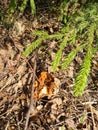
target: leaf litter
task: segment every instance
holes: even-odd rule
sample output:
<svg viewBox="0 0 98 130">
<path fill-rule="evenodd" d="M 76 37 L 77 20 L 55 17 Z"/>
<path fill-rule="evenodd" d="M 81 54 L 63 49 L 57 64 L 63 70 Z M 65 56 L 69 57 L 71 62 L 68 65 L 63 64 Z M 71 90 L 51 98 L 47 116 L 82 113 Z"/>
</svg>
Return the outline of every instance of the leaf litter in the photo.
<svg viewBox="0 0 98 130">
<path fill-rule="evenodd" d="M 78 68 L 81 63 L 81 57 L 79 54 L 69 67 L 69 69 L 62 71 L 59 67 L 59 71 L 54 73 L 51 68 L 51 63 L 52 55 L 57 47 L 57 41 L 51 41 L 47 40 L 41 45 L 46 47 L 39 49 L 37 59 L 37 63 L 36 76 L 37 78 L 41 71 L 45 71 L 53 74 L 56 80 L 57 86 L 59 86 L 59 90 L 57 93 L 50 96 L 45 96 L 40 99 L 36 101 L 35 110 L 32 109 L 30 113 L 28 130 L 60 130 L 61 128 L 67 130 L 73 129 L 78 130 L 90 130 L 92 129 L 97 130 L 98 126 L 98 54 L 97 52 L 94 58 L 92 64 L 91 73 L 88 81 L 88 85 L 83 96 L 76 98 L 73 95 L 72 87 L 73 85 L 75 76 Z M 30 104 L 31 90 L 32 85 L 33 73 L 32 69 L 34 64 L 33 60 L 35 52 L 33 52 L 31 56 L 27 59 L 22 56 L 22 51 L 35 39 L 31 32 L 35 29 L 44 29 L 51 34 L 60 29 L 61 27 L 60 23 L 58 22 L 56 18 L 50 17 L 46 14 L 39 20 L 34 22 L 28 20 L 29 16 L 25 18 L 25 16 L 21 17 L 18 17 L 18 22 L 14 23 L 14 26 L 8 30 L 0 23 L 1 40 L 0 41 L 0 130 L 23 130 L 25 126 L 26 120 L 26 116 L 29 109 Z M 68 48 L 70 52 L 70 47 L 65 49 L 64 56 L 68 50 Z M 31 67 L 27 64 L 30 63 Z M 16 27 L 19 25 L 19 28 Z"/>
</svg>

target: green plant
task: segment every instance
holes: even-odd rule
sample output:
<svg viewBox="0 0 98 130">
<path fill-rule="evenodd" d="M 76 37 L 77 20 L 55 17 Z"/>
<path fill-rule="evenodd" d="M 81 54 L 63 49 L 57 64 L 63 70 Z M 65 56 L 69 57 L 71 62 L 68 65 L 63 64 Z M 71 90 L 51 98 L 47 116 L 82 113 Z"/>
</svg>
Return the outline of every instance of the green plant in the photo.
<svg viewBox="0 0 98 130">
<path fill-rule="evenodd" d="M 87 83 L 87 81 L 90 71 L 91 63 L 93 55 L 93 49 L 92 45 L 94 40 L 94 34 L 95 26 L 92 24 L 89 29 L 88 32 L 88 37 L 87 52 L 83 62 L 80 70 L 77 77 L 76 78 L 75 82 L 74 89 L 75 96 L 82 95 L 84 91 L 85 87 Z"/>
<path fill-rule="evenodd" d="M 81 117 L 79 119 L 79 123 L 83 123 L 85 121 L 86 115 L 84 112 Z"/>
<path fill-rule="evenodd" d="M 31 10 L 32 14 L 36 14 L 36 8 L 34 0 L 30 0 L 30 2 Z M 21 6 L 19 7 L 20 9 L 20 11 L 24 12 L 25 9 L 27 5 L 28 1 L 29 0 L 23 0 L 23 2 Z"/>
<path fill-rule="evenodd" d="M 8 6 L 9 7 L 7 7 L 3 10 L 4 9 L 0 10 L 0 18 L 2 22 L 5 26 L 10 27 L 12 23 L 13 18 L 12 13 L 13 15 L 16 10 L 18 0 L 11 0 Z"/>
<path fill-rule="evenodd" d="M 13 13 L 16 11 L 17 4 L 18 0 L 11 0 L 9 4 L 9 7 L 7 11 L 8 14 Z"/>
<path fill-rule="evenodd" d="M 85 50 L 86 54 L 84 57 L 80 70 L 77 75 L 73 89 L 75 96 L 83 95 L 85 87 L 87 83 L 88 77 L 89 76 L 92 59 L 93 56 L 98 49 L 98 7 L 98 3 L 88 3 L 84 4 L 84 3 L 80 6 L 79 2 L 74 0 L 66 1 L 64 0 L 65 3 L 60 6 L 61 13 L 60 14 L 60 20 L 64 22 L 64 26 L 60 31 L 55 34 L 53 34 L 49 35 L 47 32 L 43 31 L 35 31 L 33 34 L 39 38 L 36 40 L 23 52 L 24 56 L 28 56 L 34 49 L 40 45 L 41 45 L 42 41 L 49 39 L 51 39 L 49 40 L 55 39 L 59 41 L 59 48 L 52 63 L 53 69 L 55 72 L 60 65 L 62 69 L 67 69 L 68 67 L 79 51 L 84 50 Z M 71 46 L 75 46 L 75 49 L 70 52 L 65 58 L 66 59 L 62 60 L 62 53 L 64 52 L 65 46 L 66 48 L 69 43 Z M 78 45 L 76 41 L 80 41 Z M 71 4 L 72 6 L 72 7 L 70 6 Z M 96 40 L 95 38 L 96 36 Z"/>
<path fill-rule="evenodd" d="M 20 7 L 19 2 L 21 1 L 17 0 L 11 0 L 9 3 L 7 8 L 3 10 L 0 10 L 0 18 L 3 24 L 8 28 L 10 28 L 13 24 L 16 18 L 16 15 L 18 11 L 24 12 L 26 7 L 27 7 L 27 5 L 29 0 L 23 0 L 22 4 L 21 5 Z M 30 0 L 30 2 L 31 10 L 32 14 L 36 14 L 36 8 L 34 0 Z"/>
</svg>

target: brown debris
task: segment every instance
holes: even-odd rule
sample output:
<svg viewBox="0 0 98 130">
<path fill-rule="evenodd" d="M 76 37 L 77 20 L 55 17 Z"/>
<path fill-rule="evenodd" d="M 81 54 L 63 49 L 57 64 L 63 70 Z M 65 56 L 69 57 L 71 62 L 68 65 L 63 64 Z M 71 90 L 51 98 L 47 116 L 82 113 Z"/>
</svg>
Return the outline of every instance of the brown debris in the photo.
<svg viewBox="0 0 98 130">
<path fill-rule="evenodd" d="M 52 94 L 45 94 L 44 96 L 40 95 L 36 101 L 34 98 L 35 104 L 35 108 L 31 107 L 29 118 L 28 126 L 28 130 L 61 130 L 63 126 L 65 130 L 75 129 L 73 130 L 90 130 L 92 129 L 97 130 L 98 126 L 98 51 L 93 59 L 91 73 L 88 81 L 88 85 L 83 96 L 76 98 L 73 95 L 72 87 L 74 82 L 74 80 L 78 67 L 82 62 L 82 58 L 84 54 L 78 54 L 74 62 L 72 62 L 68 69 L 69 70 L 64 71 L 60 70 L 54 73 L 51 68 L 51 60 L 53 57 L 53 55 L 58 48 L 57 47 L 58 42 L 54 40 L 52 41 L 46 41 L 41 45 L 47 48 L 38 50 L 38 56 L 36 62 L 37 62 L 35 80 L 38 81 L 41 87 L 48 84 L 48 90 L 50 90 L 50 87 L 57 87 L 58 92 L 49 92 Z M 56 17 L 48 17 L 48 15 L 45 11 L 45 15 L 39 19 L 35 19 L 27 14 L 18 18 L 18 19 L 9 30 L 0 22 L 0 130 L 23 130 L 25 127 L 27 116 L 28 111 L 30 107 L 31 101 L 31 97 L 32 86 L 35 81 L 33 83 L 33 76 L 34 70 L 32 69 L 34 64 L 34 60 L 35 50 L 27 59 L 21 55 L 23 51 L 36 37 L 32 35 L 32 31 L 36 29 L 43 29 L 50 34 L 52 34 L 60 30 L 61 26 Z M 39 76 L 41 72 L 46 72 L 50 76 L 44 75 L 48 82 L 42 80 Z M 4 5 L 6 9 L 7 1 L 0 3 L 0 8 Z M 64 52 L 65 53 L 70 52 L 70 47 Z M 52 82 L 50 85 L 47 83 Z M 31 17 L 31 21 L 29 20 Z"/>
</svg>

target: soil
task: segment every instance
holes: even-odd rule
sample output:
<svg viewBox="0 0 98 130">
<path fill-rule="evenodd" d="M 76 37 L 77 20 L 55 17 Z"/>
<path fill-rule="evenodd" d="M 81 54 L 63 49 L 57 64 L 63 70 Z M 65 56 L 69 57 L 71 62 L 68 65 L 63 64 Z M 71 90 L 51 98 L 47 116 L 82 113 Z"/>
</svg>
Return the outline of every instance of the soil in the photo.
<svg viewBox="0 0 98 130">
<path fill-rule="evenodd" d="M 31 109 L 30 113 L 28 126 L 28 130 L 87 130 L 98 130 L 98 52 L 94 55 L 92 62 L 91 71 L 90 75 L 88 79 L 88 84 L 83 95 L 79 97 L 74 97 L 73 91 L 73 87 L 75 76 L 76 76 L 82 61 L 82 58 L 80 54 L 78 54 L 67 70 L 61 70 L 60 68 L 55 72 L 52 71 L 51 63 L 53 59 L 55 53 L 58 49 L 58 41 L 51 41 L 47 40 L 43 42 L 39 48 L 37 48 L 37 54 L 35 50 L 28 58 L 24 57 L 22 53 L 36 38 L 33 34 L 33 30 L 46 30 L 50 35 L 60 30 L 63 25 L 58 21 L 56 12 L 51 14 L 44 10 L 40 8 L 40 15 L 38 14 L 39 17 L 34 17 L 28 9 L 24 14 L 20 13 L 14 15 L 10 28 L 8 23 L 4 24 L 0 21 L 0 130 L 23 130 L 25 127 L 27 116 L 27 114 L 31 104 L 31 92 L 33 83 L 34 75 L 34 70 L 35 72 L 37 78 L 41 72 L 45 71 L 52 74 L 55 80 L 58 87 L 58 92 L 55 94 L 44 96 L 34 102 L 35 107 Z M 69 46 L 65 48 L 64 55 L 70 52 L 71 47 Z M 36 71 L 34 68 L 34 58 L 36 54 Z"/>
</svg>

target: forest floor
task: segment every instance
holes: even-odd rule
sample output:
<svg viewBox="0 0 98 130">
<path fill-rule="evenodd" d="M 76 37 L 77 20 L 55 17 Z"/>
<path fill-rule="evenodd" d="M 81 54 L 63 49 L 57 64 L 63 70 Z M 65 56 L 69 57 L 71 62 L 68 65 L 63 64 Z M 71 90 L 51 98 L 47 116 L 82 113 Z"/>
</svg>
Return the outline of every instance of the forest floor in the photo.
<svg viewBox="0 0 98 130">
<path fill-rule="evenodd" d="M 76 76 L 83 59 L 84 53 L 82 52 L 78 54 L 67 70 L 61 70 L 60 68 L 55 72 L 52 71 L 51 63 L 53 59 L 55 53 L 58 49 L 58 41 L 53 40 L 51 41 L 47 40 L 42 43 L 41 47 L 37 49 L 37 54 L 35 50 L 27 59 L 22 54 L 26 47 L 32 43 L 36 37 L 32 35 L 34 30 L 46 30 L 49 34 L 53 34 L 61 29 L 63 25 L 57 19 L 56 13 L 50 13 L 42 9 L 41 8 L 37 18 L 31 15 L 29 11 L 28 11 L 23 14 L 15 14 L 15 18 L 13 24 L 10 28 L 0 22 L 0 130 L 23 130 L 25 127 L 27 116 L 28 111 L 30 107 L 31 101 L 31 93 L 33 82 L 34 77 L 34 72 L 36 73 L 35 80 L 41 77 L 44 80 L 41 76 L 44 76 L 39 73 L 44 72 L 52 78 L 58 92 L 51 94 L 41 95 L 40 98 L 33 98 L 35 105 L 30 112 L 29 123 L 28 130 L 88 130 L 98 130 L 98 51 L 93 58 L 90 75 L 88 79 L 88 84 L 83 95 L 78 97 L 74 97 L 73 91 L 73 87 L 75 76 Z M 70 44 L 64 51 L 64 56 L 69 53 L 71 49 Z M 36 60 L 36 65 L 36 69 L 34 69 L 34 60 Z M 36 54 L 36 59 L 34 58 Z M 50 80 L 48 78 L 46 80 Z M 42 82 L 48 82 L 44 81 Z"/>
</svg>

